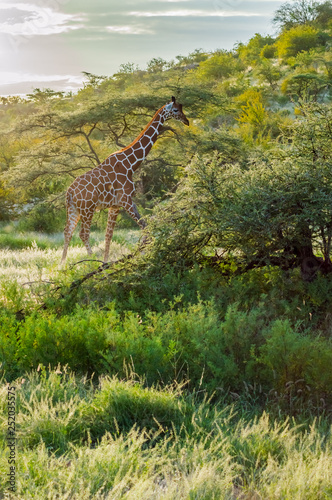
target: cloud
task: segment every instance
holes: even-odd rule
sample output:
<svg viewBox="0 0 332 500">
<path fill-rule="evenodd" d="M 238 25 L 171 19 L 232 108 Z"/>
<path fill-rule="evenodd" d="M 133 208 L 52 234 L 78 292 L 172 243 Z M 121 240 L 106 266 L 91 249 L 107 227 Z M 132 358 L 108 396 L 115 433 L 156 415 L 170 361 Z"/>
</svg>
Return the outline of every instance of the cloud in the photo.
<svg viewBox="0 0 332 500">
<path fill-rule="evenodd" d="M 81 84 L 85 76 L 70 75 L 48 74 L 50 75 L 30 73 L 14 72 L 0 72 L 0 85 L 10 85 L 23 82 L 32 82 L 45 83 L 61 81 L 66 80 L 69 84 L 76 85 L 76 86 Z"/>
<path fill-rule="evenodd" d="M 137 35 L 154 34 L 154 31 L 150 30 L 151 29 L 144 28 L 137 26 L 107 26 L 106 29 L 109 32 L 122 35 Z"/>
<path fill-rule="evenodd" d="M 78 15 L 67 14 L 54 10 L 50 7 L 45 7 L 33 4 L 16 2 L 17 3 L 0 3 L 1 20 L 0 25 L 0 32 L 14 36 L 27 36 L 50 35 L 67 32 L 73 30 L 79 29 L 83 26 L 77 23 L 82 21 L 82 17 Z"/>
<path fill-rule="evenodd" d="M 2 72 L 0 75 L 0 95 L 4 96 L 15 95 L 22 95 L 22 96 L 36 88 L 51 88 L 58 91 L 71 91 L 75 92 L 82 87 L 84 76 L 82 75 L 73 75 L 65 74 L 61 75 L 57 74 L 49 74 L 49 75 L 34 73 L 12 72 Z"/>
<path fill-rule="evenodd" d="M 182 9 L 184 10 L 154 11 L 133 11 L 129 12 L 129 15 L 137 17 L 258 17 L 263 16 L 263 14 L 246 11 L 221 11 L 213 10 L 213 11 L 194 9 Z"/>
</svg>

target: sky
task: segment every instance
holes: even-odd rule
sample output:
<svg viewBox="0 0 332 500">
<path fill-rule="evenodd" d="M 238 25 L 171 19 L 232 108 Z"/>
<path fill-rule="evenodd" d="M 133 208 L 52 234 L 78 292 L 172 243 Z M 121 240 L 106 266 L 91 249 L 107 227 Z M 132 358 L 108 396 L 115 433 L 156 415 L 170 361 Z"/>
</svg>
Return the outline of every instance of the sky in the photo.
<svg viewBox="0 0 332 500">
<path fill-rule="evenodd" d="M 274 0 L 17 0 L 0 0 L 0 96 L 30 93 L 34 88 L 73 91 L 80 87 L 84 78 L 83 71 L 99 75 L 110 76 L 117 72 L 122 64 L 133 63 L 143 70 L 151 59 L 160 57 L 168 61 L 175 59 L 177 55 L 187 55 L 197 49 L 212 51 L 219 49 L 232 49 L 237 42 L 245 43 L 256 33 L 275 34 L 271 20 L 276 9 L 285 2 Z"/>
</svg>

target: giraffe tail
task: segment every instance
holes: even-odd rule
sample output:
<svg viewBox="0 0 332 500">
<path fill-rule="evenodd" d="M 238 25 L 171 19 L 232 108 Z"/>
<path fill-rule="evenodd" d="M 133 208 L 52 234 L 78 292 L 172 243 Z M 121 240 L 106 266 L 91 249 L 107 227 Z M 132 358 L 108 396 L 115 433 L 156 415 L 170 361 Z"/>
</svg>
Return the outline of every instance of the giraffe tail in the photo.
<svg viewBox="0 0 332 500">
<path fill-rule="evenodd" d="M 67 191 L 66 196 L 66 201 L 65 199 L 66 207 L 67 225 L 70 224 L 70 219 L 74 218 L 76 221 L 75 226 L 77 222 L 79 217 L 79 214 L 75 205 L 73 198 L 73 194 L 69 191 Z"/>
<path fill-rule="evenodd" d="M 72 200 L 72 195 L 69 190 L 68 190 L 66 194 L 66 203 L 67 209 L 70 204 L 71 204 Z"/>
</svg>

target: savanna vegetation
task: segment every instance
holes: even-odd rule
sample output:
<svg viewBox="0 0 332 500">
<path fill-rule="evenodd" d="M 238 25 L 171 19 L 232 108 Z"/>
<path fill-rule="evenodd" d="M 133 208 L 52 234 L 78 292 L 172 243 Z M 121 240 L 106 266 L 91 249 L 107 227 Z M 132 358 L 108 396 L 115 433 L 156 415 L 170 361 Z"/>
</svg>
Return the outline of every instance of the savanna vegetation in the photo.
<svg viewBox="0 0 332 500">
<path fill-rule="evenodd" d="M 275 14 L 276 36 L 254 35 L 247 44 L 240 43 L 232 50 L 207 53 L 200 49 L 171 61 L 152 59 L 144 71 L 127 62 L 111 78 L 86 73 L 85 85 L 75 94 L 38 89 L 25 97 L 2 97 L 0 107 L 0 339 L 1 395 L 0 404 L 1 476 L 8 474 L 7 417 L 7 383 L 16 387 L 17 476 L 15 493 L 11 493 L 5 480 L 0 483 L 0 497 L 22 498 L 281 499 L 327 499 L 332 497 L 331 417 L 332 401 L 332 152 L 332 3 L 298 0 L 282 5 Z M 104 266 L 101 261 L 106 212 L 96 214 L 92 234 L 94 257 L 89 260 L 77 235 L 72 239 L 66 267 L 59 267 L 65 222 L 64 193 L 72 180 L 133 140 L 154 113 L 175 94 L 191 123 L 189 128 L 170 120 L 136 176 L 136 203 L 147 221 L 147 243 L 142 247 L 142 233 L 125 213 L 120 214 L 111 246 L 111 262 Z"/>
</svg>

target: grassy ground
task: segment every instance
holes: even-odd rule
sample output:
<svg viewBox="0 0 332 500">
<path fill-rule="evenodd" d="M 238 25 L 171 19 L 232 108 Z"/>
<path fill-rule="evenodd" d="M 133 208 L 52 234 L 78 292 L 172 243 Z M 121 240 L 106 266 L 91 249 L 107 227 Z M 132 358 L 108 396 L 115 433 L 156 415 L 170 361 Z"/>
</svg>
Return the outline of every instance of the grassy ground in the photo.
<svg viewBox="0 0 332 500">
<path fill-rule="evenodd" d="M 331 498 L 332 456 L 331 447 L 318 421 L 305 431 L 287 419 L 279 422 L 270 420 L 267 414 L 251 419 L 241 417 L 233 407 L 218 407 L 183 395 L 180 388 L 148 389 L 138 380 L 119 381 L 116 377 L 102 377 L 96 384 L 60 369 L 47 373 L 43 368 L 11 383 L 16 387 L 16 416 L 17 434 L 16 457 L 16 494 L 6 498 L 25 499 L 175 499 L 270 499 L 315 500 Z M 7 386 L 3 382 L 1 389 L 0 438 L 4 446 L 6 438 L 7 418 L 6 410 Z M 9 449 L 3 446 L 0 456 L 0 473 L 4 478 L 8 469 Z M 0 494 L 4 494 L 7 486 L 3 482 L 0 487 Z"/>
<path fill-rule="evenodd" d="M 33 305 L 42 299 L 55 282 L 65 281 L 66 274 L 69 280 L 88 271 L 91 266 L 88 260 L 102 260 L 104 244 L 104 233 L 93 231 L 91 237 L 93 254 L 90 258 L 77 234 L 73 236 L 69 249 L 65 270 L 60 266 L 63 244 L 63 233 L 49 234 L 31 232 L 16 233 L 14 225 L 6 225 L 0 228 L 0 298 L 5 306 L 12 306 L 18 310 L 25 306 Z M 110 260 L 116 260 L 129 253 L 135 245 L 140 236 L 139 230 L 117 230 L 114 234 L 110 249 Z"/>
<path fill-rule="evenodd" d="M 273 416 L 256 405 L 254 393 L 234 394 L 235 403 L 231 405 L 214 396 L 209 400 L 202 396 L 206 393 L 205 380 L 223 379 L 227 370 L 231 376 L 237 365 L 227 365 L 230 357 L 225 358 L 224 370 L 220 370 L 220 349 L 229 350 L 235 360 L 241 355 L 245 366 L 248 348 L 243 344 L 242 331 L 255 337 L 268 325 L 266 308 L 271 306 L 267 288 L 258 308 L 239 311 L 232 306 L 221 323 L 214 306 L 201 302 L 183 309 L 177 307 L 177 297 L 166 313 L 148 311 L 144 320 L 132 307 L 137 307 L 137 300 L 116 304 L 108 294 L 102 310 L 87 302 L 73 305 L 73 311 L 33 312 L 57 283 L 69 283 L 97 266 L 97 262 L 86 262 L 87 255 L 79 239 L 73 239 L 65 268 L 61 268 L 62 235 L 16 234 L 12 227 L 3 227 L 0 233 L 0 329 L 1 333 L 0 356 L 3 360 L 0 392 L 0 498 L 21 499 L 159 499 L 326 500 L 332 498 L 332 446 L 329 422 L 324 411 L 321 418 L 310 418 L 310 411 L 302 418 L 290 418 L 275 409 Z M 301 335 L 280 323 L 280 334 L 268 333 L 273 352 L 280 347 L 280 354 L 287 340 L 294 349 L 288 361 L 287 370 L 303 365 L 299 353 L 306 345 Z M 176 377 L 183 367 L 183 356 L 191 360 L 190 377 L 198 382 L 190 386 L 190 392 L 176 383 L 160 385 L 147 380 L 148 373 L 160 376 L 163 367 Z M 15 395 L 15 493 L 10 493 L 7 481 L 11 451 L 8 445 L 9 386 Z M 131 251 L 140 236 L 139 231 L 123 230 L 115 233 L 110 256 L 115 260 Z M 88 377 L 64 367 L 69 361 L 71 366 L 96 368 L 105 375 Z M 104 234 L 92 233 L 94 259 L 101 259 Z M 282 357 L 262 351 L 260 360 L 253 358 L 258 363 L 276 363 L 276 374 Z M 40 359 L 60 359 L 63 366 L 45 368 Z M 140 378 L 122 362 L 122 354 L 129 363 L 135 360 Z M 6 378 L 10 362 L 18 367 L 12 374 L 8 385 Z M 257 285 L 250 281 L 248 292 L 244 291 L 244 283 L 233 284 L 247 294 Z M 27 312 L 23 320 L 16 318 L 15 313 L 22 308 Z M 199 364 L 204 357 L 206 366 L 204 377 Z M 211 282 L 206 286 L 201 282 L 201 290 L 212 288 Z M 211 351 L 215 352 L 215 365 L 210 359 Z M 304 351 L 303 357 L 310 359 L 310 352 Z M 225 335 L 226 344 L 220 343 L 221 335 Z M 278 317 L 286 314 L 276 309 Z"/>
</svg>

